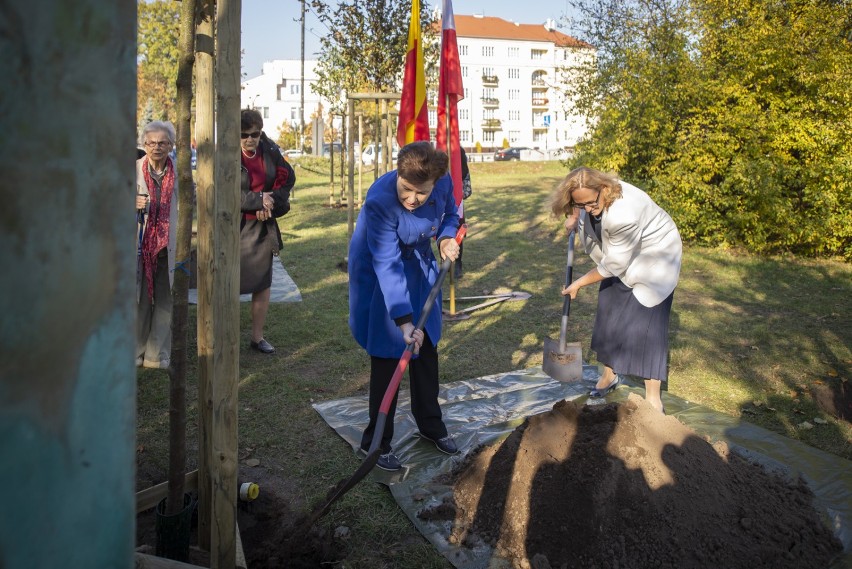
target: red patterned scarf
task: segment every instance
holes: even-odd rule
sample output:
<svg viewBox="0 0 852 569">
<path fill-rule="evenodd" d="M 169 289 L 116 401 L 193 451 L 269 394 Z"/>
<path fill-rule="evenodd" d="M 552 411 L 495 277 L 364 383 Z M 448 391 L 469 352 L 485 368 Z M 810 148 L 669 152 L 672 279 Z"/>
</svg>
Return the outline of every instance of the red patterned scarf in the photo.
<svg viewBox="0 0 852 569">
<path fill-rule="evenodd" d="M 168 246 L 170 218 L 170 209 L 175 179 L 174 167 L 171 158 L 166 157 L 165 172 L 161 182 L 158 202 L 150 201 L 147 223 L 144 232 L 142 246 L 142 268 L 149 296 L 153 301 L 154 281 L 154 273 L 156 269 L 158 253 L 164 248 Z M 148 156 L 146 156 L 142 165 L 146 185 L 150 190 L 155 187 L 155 183 L 150 173 Z"/>
</svg>

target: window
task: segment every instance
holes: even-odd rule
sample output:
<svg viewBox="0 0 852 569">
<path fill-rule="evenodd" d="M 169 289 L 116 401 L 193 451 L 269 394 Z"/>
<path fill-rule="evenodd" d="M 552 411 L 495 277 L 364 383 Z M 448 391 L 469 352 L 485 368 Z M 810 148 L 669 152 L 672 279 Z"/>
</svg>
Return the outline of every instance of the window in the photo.
<svg viewBox="0 0 852 569">
<path fill-rule="evenodd" d="M 464 44 L 462 44 L 458 46 L 460 56 L 467 56 L 468 54 L 468 46 Z"/>
<path fill-rule="evenodd" d="M 490 130 L 487 130 L 483 132 L 483 136 L 484 142 L 486 142 L 493 143 L 495 138 L 494 131 Z"/>
<path fill-rule="evenodd" d="M 495 115 L 495 109 L 494 109 L 488 108 L 490 109 L 483 109 L 483 119 L 492 119 L 496 118 Z"/>
<path fill-rule="evenodd" d="M 292 95 L 296 95 L 300 93 L 300 85 L 298 84 L 294 84 L 290 86 L 290 94 Z"/>
<path fill-rule="evenodd" d="M 262 107 L 262 115 L 264 119 L 268 119 L 269 117 L 269 107 Z"/>
<path fill-rule="evenodd" d="M 291 107 L 291 117 L 290 115 L 291 120 L 296 120 L 299 118 L 298 111 L 299 111 L 298 107 Z"/>
<path fill-rule="evenodd" d="M 508 92 L 508 99 L 511 100 L 519 100 L 520 96 L 520 90 L 518 89 L 509 89 Z"/>
<path fill-rule="evenodd" d="M 482 46 L 482 56 L 487 57 L 493 57 L 494 55 L 494 46 Z"/>
<path fill-rule="evenodd" d="M 458 110 L 459 114 L 459 119 L 462 120 L 468 120 L 469 118 L 469 110 L 467 109 L 460 109 Z"/>
<path fill-rule="evenodd" d="M 518 110 L 509 110 L 508 114 L 509 120 L 520 120 L 520 111 Z"/>
<path fill-rule="evenodd" d="M 520 77 L 520 69 L 516 68 L 510 68 L 508 71 L 508 78 L 511 79 L 519 79 Z"/>
<path fill-rule="evenodd" d="M 535 49 L 531 49 L 531 59 L 535 60 L 539 60 L 544 58 L 547 52 L 546 50 Z"/>
<path fill-rule="evenodd" d="M 537 143 L 545 142 L 546 138 L 546 131 L 535 131 L 533 134 L 533 138 L 534 142 L 539 142 Z"/>
<path fill-rule="evenodd" d="M 469 142 L 470 140 L 470 135 L 469 131 L 465 130 L 461 130 L 459 134 L 461 143 L 462 142 Z"/>
<path fill-rule="evenodd" d="M 467 78 L 468 76 L 468 67 L 466 66 L 461 66 L 461 73 L 463 78 Z"/>
<path fill-rule="evenodd" d="M 482 95 L 483 98 L 494 98 L 494 88 L 488 87 L 487 88 L 483 88 Z"/>
<path fill-rule="evenodd" d="M 520 131 L 516 130 L 511 130 L 513 131 L 509 131 L 509 140 L 511 144 L 516 144 L 520 139 Z"/>
<path fill-rule="evenodd" d="M 469 98 L 469 92 L 468 88 L 464 88 L 464 98 L 467 99 Z"/>
<path fill-rule="evenodd" d="M 437 119 L 437 111 L 433 109 L 428 111 L 428 124 L 431 126 L 435 126 L 438 124 Z"/>
<path fill-rule="evenodd" d="M 519 47 L 509 47 L 508 50 L 508 57 L 512 58 L 516 58 L 519 57 Z"/>
<path fill-rule="evenodd" d="M 493 68 L 489 67 L 485 67 L 482 69 L 482 73 L 483 77 L 486 76 L 493 76 L 494 72 Z"/>
</svg>

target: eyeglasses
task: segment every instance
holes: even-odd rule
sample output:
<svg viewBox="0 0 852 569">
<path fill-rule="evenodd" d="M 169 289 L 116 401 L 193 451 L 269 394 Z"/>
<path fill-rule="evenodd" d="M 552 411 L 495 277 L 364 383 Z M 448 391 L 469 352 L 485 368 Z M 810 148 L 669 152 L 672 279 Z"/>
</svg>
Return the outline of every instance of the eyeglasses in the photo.
<svg viewBox="0 0 852 569">
<path fill-rule="evenodd" d="M 157 147 L 164 148 L 172 145 L 170 141 L 147 141 L 143 144 L 149 148 L 153 148 Z"/>
<path fill-rule="evenodd" d="M 601 192 L 598 192 L 595 200 L 591 202 L 587 202 L 583 203 L 574 202 L 573 207 L 578 208 L 585 208 L 590 206 L 593 208 L 597 207 L 600 198 Z"/>
<path fill-rule="evenodd" d="M 255 132 L 250 133 L 242 132 L 240 133 L 240 137 L 241 139 L 245 139 L 249 137 L 254 138 L 259 138 L 261 134 L 260 130 Z"/>
</svg>

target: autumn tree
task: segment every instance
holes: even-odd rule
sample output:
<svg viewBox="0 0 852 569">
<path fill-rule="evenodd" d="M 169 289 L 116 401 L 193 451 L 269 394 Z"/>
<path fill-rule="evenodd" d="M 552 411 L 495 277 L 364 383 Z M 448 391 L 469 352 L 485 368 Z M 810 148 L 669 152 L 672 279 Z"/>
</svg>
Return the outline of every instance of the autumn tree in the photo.
<svg viewBox="0 0 852 569">
<path fill-rule="evenodd" d="M 179 58 L 178 35 L 181 3 L 173 0 L 138 1 L 137 60 L 137 116 L 140 122 L 154 120 L 175 120 L 175 109 L 177 94 L 176 85 Z"/>
<path fill-rule="evenodd" d="M 686 240 L 716 245 L 743 246 L 754 252 L 788 251 L 809 255 L 841 255 L 852 259 L 852 17 L 852 0 L 788 0 L 784 2 L 708 0 L 569 0 L 580 15 L 573 24 L 580 38 L 597 47 L 596 56 L 567 71 L 584 81 L 566 81 L 563 88 L 572 89 L 579 109 L 591 119 L 589 136 L 578 144 L 575 163 L 617 171 L 623 178 L 643 186 L 672 214 Z"/>
<path fill-rule="evenodd" d="M 332 6 L 322 0 L 312 0 L 309 5 L 329 31 L 321 40 L 321 50 L 316 70 L 318 80 L 312 88 L 331 103 L 331 109 L 336 112 L 342 111 L 345 104 L 343 94 L 361 92 L 392 92 L 400 90 L 407 49 L 408 28 L 411 12 L 411 3 L 388 0 L 344 0 Z M 426 3 L 422 1 L 420 12 L 424 46 L 433 45 L 436 34 L 433 17 Z M 430 51 L 424 51 L 424 58 L 428 52 L 433 62 L 437 57 L 434 48 Z M 365 109 L 365 118 L 369 123 L 373 109 Z"/>
</svg>

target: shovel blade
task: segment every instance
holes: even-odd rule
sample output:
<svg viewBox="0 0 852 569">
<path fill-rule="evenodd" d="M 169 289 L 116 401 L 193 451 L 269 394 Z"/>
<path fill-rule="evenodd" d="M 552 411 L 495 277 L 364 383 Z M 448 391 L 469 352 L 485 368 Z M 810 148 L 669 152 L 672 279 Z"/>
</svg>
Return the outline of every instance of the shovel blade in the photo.
<svg viewBox="0 0 852 569">
<path fill-rule="evenodd" d="M 542 369 L 549 376 L 558 381 L 565 382 L 578 382 L 582 380 L 583 371 L 582 364 L 582 350 L 579 343 L 566 343 L 564 351 L 560 351 L 559 342 L 546 337 L 544 345 L 544 349 Z"/>
</svg>

